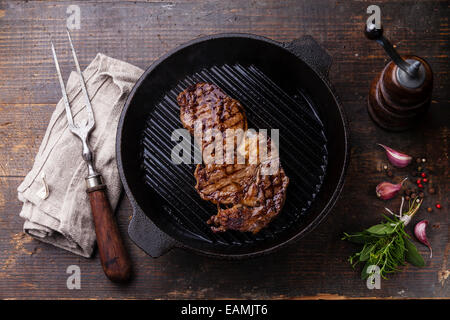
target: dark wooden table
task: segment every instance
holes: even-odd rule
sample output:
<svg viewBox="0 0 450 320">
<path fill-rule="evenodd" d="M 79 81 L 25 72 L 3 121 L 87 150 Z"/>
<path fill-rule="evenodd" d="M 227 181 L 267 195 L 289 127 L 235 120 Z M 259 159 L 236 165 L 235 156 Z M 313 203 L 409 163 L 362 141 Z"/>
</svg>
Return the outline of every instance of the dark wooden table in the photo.
<svg viewBox="0 0 450 320">
<path fill-rule="evenodd" d="M 436 77 L 431 110 L 414 131 L 394 134 L 381 130 L 372 123 L 366 111 L 366 97 L 371 81 L 388 60 L 380 47 L 364 38 L 362 31 L 367 16 L 365 8 L 373 2 L 312 0 L 304 1 L 190 1 L 72 1 L 0 1 L 0 298 L 164 298 L 243 298 L 282 299 L 286 298 L 339 299 L 362 297 L 426 298 L 449 297 L 449 188 L 450 90 L 449 67 L 450 1 L 377 1 L 381 8 L 385 32 L 401 53 L 420 55 L 431 64 Z M 22 233 L 22 220 L 18 216 L 22 204 L 17 200 L 16 189 L 30 168 L 60 93 L 48 42 L 48 33 L 52 34 L 59 48 L 61 66 L 66 80 L 73 65 L 67 47 L 65 31 L 67 6 L 77 4 L 81 9 L 81 29 L 73 32 L 81 65 L 85 66 L 100 52 L 145 68 L 167 51 L 191 39 L 204 35 L 223 32 L 244 32 L 258 34 L 279 41 L 289 41 L 307 34 L 311 35 L 334 57 L 330 75 L 348 115 L 351 131 L 351 162 L 342 196 L 327 220 L 300 242 L 269 256 L 242 261 L 223 261 L 197 256 L 181 250 L 174 250 L 156 260 L 148 257 L 126 237 L 126 246 L 130 253 L 135 267 L 135 277 L 129 285 L 121 286 L 109 282 L 103 274 L 98 258 L 85 259 L 32 239 Z M 381 168 L 386 158 L 376 142 L 399 148 L 415 156 L 426 156 L 428 169 L 438 194 L 426 198 L 424 207 L 432 206 L 439 201 L 444 208 L 428 213 L 423 207 L 413 222 L 426 218 L 431 222 L 428 231 L 434 251 L 433 259 L 429 259 L 427 248 L 416 242 L 426 261 L 426 267 L 420 269 L 407 265 L 403 271 L 382 281 L 380 290 L 369 290 L 360 278 L 360 269 L 353 270 L 346 260 L 358 247 L 340 240 L 343 231 L 356 231 L 379 221 L 385 203 L 375 198 L 375 186 L 387 178 Z M 77 264 L 81 269 L 81 290 L 68 290 L 66 286 L 66 267 Z M 131 211 L 128 200 L 123 196 L 117 213 L 121 231 L 125 234 Z M 396 179 L 411 173 L 412 169 L 395 170 Z M 394 208 L 399 204 L 394 201 L 387 204 Z"/>
</svg>

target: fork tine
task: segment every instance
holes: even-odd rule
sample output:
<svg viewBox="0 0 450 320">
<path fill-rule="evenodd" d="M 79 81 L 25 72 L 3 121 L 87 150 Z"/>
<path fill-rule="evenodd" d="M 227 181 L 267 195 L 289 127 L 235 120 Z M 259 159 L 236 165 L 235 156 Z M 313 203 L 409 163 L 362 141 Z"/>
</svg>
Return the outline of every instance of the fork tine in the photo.
<svg viewBox="0 0 450 320">
<path fill-rule="evenodd" d="M 88 93 L 86 87 L 85 81 L 82 73 L 80 67 L 76 54 L 72 41 L 69 30 L 67 29 L 66 29 L 71 49 L 76 68 L 79 75 L 79 79 L 80 85 L 82 89 L 84 97 L 85 97 L 88 114 L 90 124 L 94 124 L 95 123 L 95 119 L 93 113 L 92 107 Z"/>
<path fill-rule="evenodd" d="M 64 103 L 65 105 L 65 109 L 67 118 L 69 125 L 69 127 L 74 127 L 74 124 L 72 115 L 66 91 L 64 82 L 61 73 L 55 49 L 53 42 L 51 40 L 51 47 L 54 60 L 60 85 Z"/>
</svg>

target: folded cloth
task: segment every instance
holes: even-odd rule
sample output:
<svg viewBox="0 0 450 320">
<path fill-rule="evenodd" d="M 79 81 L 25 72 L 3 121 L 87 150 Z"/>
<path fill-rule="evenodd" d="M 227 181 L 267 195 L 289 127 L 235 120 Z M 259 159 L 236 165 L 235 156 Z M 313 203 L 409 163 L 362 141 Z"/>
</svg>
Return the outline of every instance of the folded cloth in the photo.
<svg viewBox="0 0 450 320">
<path fill-rule="evenodd" d="M 81 141 L 69 131 L 64 103 L 61 98 L 54 111 L 32 168 L 18 188 L 18 199 L 24 203 L 19 216 L 25 219 L 24 232 L 35 238 L 85 257 L 92 256 L 96 238 L 85 181 L 87 174 L 87 167 L 81 156 Z M 115 139 L 118 122 L 126 97 L 143 72 L 141 69 L 125 62 L 111 58 L 99 53 L 83 73 L 95 118 L 95 127 L 90 136 L 89 143 L 93 152 L 95 168 L 103 175 L 112 209 L 116 207 L 121 190 L 121 186 L 115 159 Z M 82 94 L 77 72 L 72 72 L 67 82 L 66 89 L 75 124 L 87 119 L 84 96 Z"/>
</svg>

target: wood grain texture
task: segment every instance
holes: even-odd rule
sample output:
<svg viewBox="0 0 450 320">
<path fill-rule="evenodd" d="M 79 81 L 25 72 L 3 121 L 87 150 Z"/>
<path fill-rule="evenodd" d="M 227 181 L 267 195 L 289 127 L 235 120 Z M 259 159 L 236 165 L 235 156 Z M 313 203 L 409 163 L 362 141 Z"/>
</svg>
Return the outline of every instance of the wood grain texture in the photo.
<svg viewBox="0 0 450 320">
<path fill-rule="evenodd" d="M 374 125 L 365 110 L 370 82 L 388 61 L 382 49 L 364 37 L 363 30 L 369 1 L 336 1 L 316 0 L 200 1 L 185 0 L 181 1 L 0 1 L 0 298 L 241 298 L 281 299 L 286 298 L 338 299 L 352 297 L 392 297 L 396 298 L 449 297 L 449 226 L 448 222 L 449 194 L 450 85 L 449 72 L 449 1 L 379 1 L 386 35 L 402 54 L 414 54 L 425 58 L 433 69 L 435 80 L 432 103 L 428 113 L 415 131 L 390 134 Z M 333 57 L 330 77 L 343 103 L 349 119 L 351 131 L 351 162 L 342 196 L 327 220 L 300 242 L 271 255 L 243 261 L 223 261 L 197 256 L 181 250 L 173 250 L 159 259 L 149 258 L 125 237 L 125 246 L 130 254 L 135 274 L 129 285 L 116 285 L 105 278 L 97 256 L 93 259 L 85 259 L 31 239 L 22 233 L 22 221 L 18 216 L 21 206 L 16 194 L 16 188 L 30 169 L 54 107 L 60 96 L 54 65 L 51 59 L 48 34 L 52 35 L 56 45 L 64 78 L 74 69 L 65 33 L 66 9 L 72 3 L 81 7 L 81 30 L 71 32 L 82 68 L 100 52 L 145 68 L 167 51 L 191 39 L 204 35 L 223 32 L 244 32 L 258 34 L 279 41 L 290 41 L 310 33 Z M 438 200 L 444 207 L 431 213 L 421 210 L 413 222 L 426 218 L 430 221 L 429 237 L 433 247 L 433 259 L 428 258 L 427 248 L 417 244 L 427 263 L 426 268 L 418 269 L 408 265 L 399 273 L 382 282 L 380 290 L 369 290 L 359 276 L 360 270 L 353 270 L 346 260 L 358 247 L 340 240 L 343 231 L 359 230 L 378 221 L 385 205 L 395 208 L 399 199 L 385 203 L 375 198 L 374 190 L 379 181 L 390 179 L 380 169 L 387 159 L 375 143 L 382 143 L 418 156 L 426 155 L 431 178 L 438 194 L 426 198 L 424 206 L 433 206 Z M 81 290 L 68 290 L 66 286 L 66 267 L 76 264 L 81 267 Z M 117 212 L 121 234 L 125 234 L 132 211 L 125 196 Z M 413 169 L 395 170 L 396 181 Z"/>
<path fill-rule="evenodd" d="M 105 184 L 88 189 L 89 198 L 94 222 L 96 235 L 98 252 L 105 275 L 112 281 L 117 282 L 126 282 L 131 277 L 131 263 L 128 253 L 125 248 L 108 197 Z"/>
</svg>

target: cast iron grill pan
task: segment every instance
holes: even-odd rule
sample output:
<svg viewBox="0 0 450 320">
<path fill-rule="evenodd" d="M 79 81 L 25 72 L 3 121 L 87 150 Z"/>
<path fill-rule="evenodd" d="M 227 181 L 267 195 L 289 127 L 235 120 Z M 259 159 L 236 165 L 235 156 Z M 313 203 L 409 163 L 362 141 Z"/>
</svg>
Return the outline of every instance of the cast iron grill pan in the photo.
<svg viewBox="0 0 450 320">
<path fill-rule="evenodd" d="M 179 226 L 179 231 L 195 242 L 204 242 L 218 246 L 250 246 L 256 243 L 272 239 L 280 233 L 299 224 L 319 191 L 325 175 L 327 163 L 327 141 L 324 131 L 324 127 L 318 115 L 312 99 L 298 87 L 292 96 L 284 91 L 266 75 L 254 65 L 224 64 L 202 69 L 180 81 L 152 108 L 145 121 L 140 142 L 140 150 L 142 178 L 145 184 L 157 193 L 163 203 L 162 207 L 168 219 Z M 221 88 L 231 97 L 238 100 L 244 106 L 250 128 L 259 129 L 272 129 L 280 129 L 279 147 L 281 163 L 290 181 L 284 207 L 279 215 L 265 228 L 255 235 L 236 231 L 229 231 L 222 233 L 213 233 L 206 221 L 218 211 L 215 205 L 201 199 L 194 187 L 196 182 L 193 174 L 196 164 L 173 164 L 171 158 L 171 150 L 180 141 L 172 141 L 171 137 L 173 130 L 183 128 L 180 118 L 180 110 L 176 99 L 178 94 L 186 88 L 198 82 L 207 82 L 215 84 Z M 191 137 L 191 146 L 197 147 Z"/>
<path fill-rule="evenodd" d="M 207 36 L 191 41 L 171 51 L 152 64 L 144 73 L 130 93 L 119 121 L 116 144 L 118 169 L 125 190 L 133 208 L 133 215 L 128 228 L 129 237 L 151 257 L 158 257 L 174 247 L 180 247 L 197 253 L 224 258 L 244 258 L 272 252 L 302 237 L 323 221 L 334 205 L 342 189 L 349 156 L 348 131 L 344 111 L 327 78 L 332 58 L 311 37 L 306 36 L 288 43 L 282 43 L 251 34 L 222 34 Z M 171 141 L 172 131 L 182 127 L 176 97 L 184 88 L 201 81 L 214 83 L 245 106 L 249 129 L 280 129 L 280 162 L 290 179 L 284 209 L 267 227 L 255 235 L 238 232 L 213 233 L 205 222 L 217 211 L 215 205 L 201 199 L 195 190 L 194 165 L 176 165 L 171 162 L 170 152 L 177 141 Z"/>
</svg>

